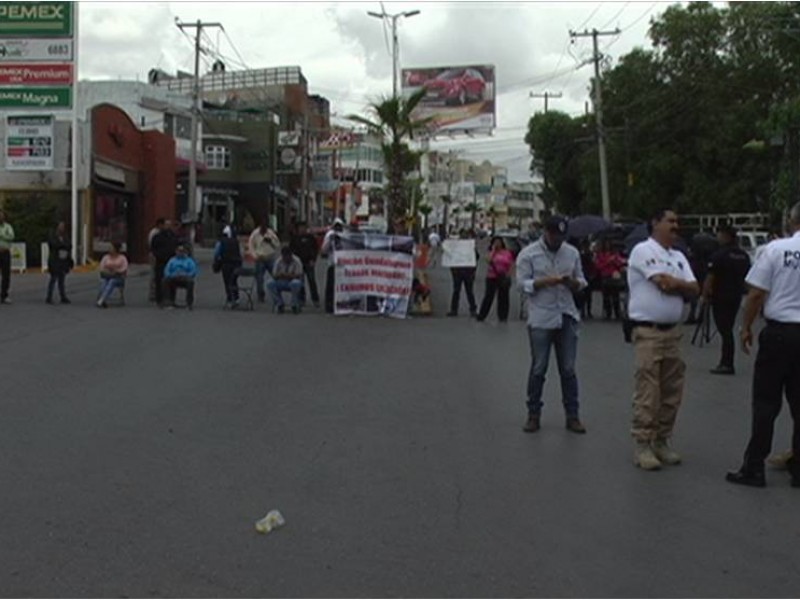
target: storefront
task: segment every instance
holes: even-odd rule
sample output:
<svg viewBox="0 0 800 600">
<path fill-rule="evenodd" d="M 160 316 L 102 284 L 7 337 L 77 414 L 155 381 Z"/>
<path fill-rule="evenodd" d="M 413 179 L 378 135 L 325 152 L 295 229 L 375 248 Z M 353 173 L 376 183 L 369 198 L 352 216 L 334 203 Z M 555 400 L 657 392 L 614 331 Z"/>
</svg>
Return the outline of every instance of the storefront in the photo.
<svg viewBox="0 0 800 600">
<path fill-rule="evenodd" d="M 146 262 L 148 258 L 147 234 L 157 218 L 174 219 L 178 217 L 176 202 L 176 163 L 174 138 L 157 131 L 140 131 L 124 111 L 112 105 L 102 104 L 92 108 L 92 155 L 90 215 L 90 255 L 97 259 L 108 250 L 113 241 L 124 243 L 129 259 L 135 262 Z"/>
</svg>

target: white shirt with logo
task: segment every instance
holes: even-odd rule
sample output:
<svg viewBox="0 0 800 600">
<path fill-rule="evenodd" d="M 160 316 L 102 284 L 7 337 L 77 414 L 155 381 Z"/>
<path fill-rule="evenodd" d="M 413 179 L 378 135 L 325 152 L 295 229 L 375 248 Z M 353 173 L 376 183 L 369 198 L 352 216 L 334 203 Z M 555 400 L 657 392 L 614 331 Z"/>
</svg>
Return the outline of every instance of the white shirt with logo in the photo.
<svg viewBox="0 0 800 600">
<path fill-rule="evenodd" d="M 786 323 L 800 323 L 800 232 L 796 232 L 791 238 L 778 239 L 769 243 L 749 271 L 745 281 L 750 285 L 769 292 L 764 307 L 764 316 L 768 319 Z"/>
<path fill-rule="evenodd" d="M 697 281 L 684 254 L 678 250 L 665 248 L 651 237 L 635 246 L 629 258 L 627 275 L 629 290 L 629 306 L 628 311 L 630 320 L 667 324 L 675 324 L 681 320 L 684 306 L 684 299 L 678 295 L 667 294 L 661 291 L 651 278 L 657 275 L 668 275 L 689 282 Z"/>
</svg>

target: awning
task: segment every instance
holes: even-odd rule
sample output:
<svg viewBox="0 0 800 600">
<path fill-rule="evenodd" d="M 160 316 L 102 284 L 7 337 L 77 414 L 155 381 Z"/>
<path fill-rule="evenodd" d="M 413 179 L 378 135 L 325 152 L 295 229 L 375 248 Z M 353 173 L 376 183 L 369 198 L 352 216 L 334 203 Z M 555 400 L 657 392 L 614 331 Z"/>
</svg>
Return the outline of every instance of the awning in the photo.
<svg viewBox="0 0 800 600">
<path fill-rule="evenodd" d="M 176 168 L 176 172 L 188 171 L 190 169 L 191 161 L 184 158 L 176 157 L 175 162 Z M 208 169 L 206 164 L 202 162 L 196 162 L 196 168 L 198 173 L 205 173 Z"/>
</svg>

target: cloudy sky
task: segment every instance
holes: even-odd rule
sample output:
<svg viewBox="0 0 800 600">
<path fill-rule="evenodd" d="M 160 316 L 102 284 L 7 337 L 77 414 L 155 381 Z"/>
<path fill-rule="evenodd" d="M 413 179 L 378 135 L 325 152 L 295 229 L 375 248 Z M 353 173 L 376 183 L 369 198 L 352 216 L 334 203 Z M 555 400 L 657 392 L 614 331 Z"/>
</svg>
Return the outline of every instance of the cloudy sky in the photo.
<svg viewBox="0 0 800 600">
<path fill-rule="evenodd" d="M 329 98 L 332 112 L 342 116 L 363 112 L 368 102 L 391 92 L 390 33 L 380 20 L 367 16 L 366 11 L 381 12 L 381 2 L 225 2 L 80 2 L 80 79 L 146 79 L 147 71 L 156 66 L 168 72 L 193 70 L 193 42 L 175 26 L 175 20 L 220 22 L 226 31 L 209 28 L 203 43 L 208 52 L 200 66 L 206 71 L 219 55 L 231 70 L 299 65 L 309 83 L 309 91 Z M 576 115 L 584 111 L 592 65 L 578 66 L 592 57 L 591 37 L 570 41 L 569 31 L 621 29 L 621 35 L 601 37 L 600 49 L 612 63 L 636 46 L 649 46 L 647 32 L 651 18 L 669 7 L 669 2 L 383 2 L 387 14 L 417 9 L 422 14 L 399 21 L 401 67 L 489 64 L 497 66 L 497 127 L 493 136 L 433 143 L 434 148 L 457 149 L 472 160 L 488 159 L 507 167 L 512 181 L 528 180 L 529 157 L 523 139 L 530 114 L 543 108 L 543 100 L 528 97 L 531 92 L 562 92 L 562 98 L 550 99 L 550 107 Z"/>
</svg>

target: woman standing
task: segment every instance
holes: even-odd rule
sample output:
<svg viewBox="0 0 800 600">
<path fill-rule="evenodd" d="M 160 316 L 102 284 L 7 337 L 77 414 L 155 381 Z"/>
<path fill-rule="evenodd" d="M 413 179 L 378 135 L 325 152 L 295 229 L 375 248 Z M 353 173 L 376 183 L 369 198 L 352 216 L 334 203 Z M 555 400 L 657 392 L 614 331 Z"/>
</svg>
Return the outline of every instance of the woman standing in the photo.
<svg viewBox="0 0 800 600">
<path fill-rule="evenodd" d="M 496 236 L 491 239 L 490 248 L 489 263 L 485 287 L 485 292 L 477 318 L 480 322 L 484 321 L 490 311 L 496 292 L 498 297 L 498 317 L 500 322 L 506 322 L 509 314 L 509 293 L 511 285 L 511 277 L 515 259 L 513 253 L 507 249 L 502 237 Z"/>
<path fill-rule="evenodd" d="M 60 299 L 61 304 L 71 304 L 70 300 L 67 298 L 65 288 L 65 279 L 67 274 L 71 269 L 73 265 L 71 255 L 71 244 L 67 235 L 65 222 L 61 221 L 58 225 L 48 241 L 49 255 L 47 264 L 50 277 L 47 290 L 46 303 L 53 304 L 53 293 L 57 282 Z"/>
<path fill-rule="evenodd" d="M 626 265 L 626 261 L 622 254 L 613 248 L 610 240 L 604 240 L 595 258 L 596 271 L 600 279 L 603 301 L 603 308 L 604 318 L 608 320 L 612 318 L 619 320 L 621 316 L 620 294 L 625 288 L 626 282 L 624 277 Z"/>
</svg>

